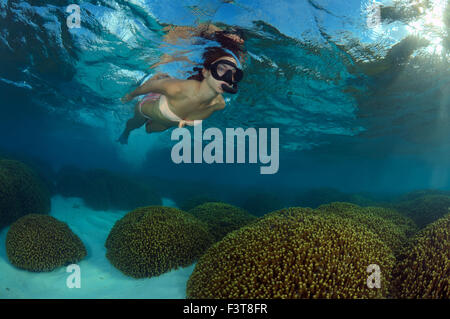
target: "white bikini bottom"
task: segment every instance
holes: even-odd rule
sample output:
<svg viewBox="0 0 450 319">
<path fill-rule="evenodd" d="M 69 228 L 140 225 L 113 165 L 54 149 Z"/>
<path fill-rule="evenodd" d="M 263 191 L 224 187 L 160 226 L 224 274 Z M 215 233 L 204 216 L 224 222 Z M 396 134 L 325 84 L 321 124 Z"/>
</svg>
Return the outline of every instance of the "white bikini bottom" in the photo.
<svg viewBox="0 0 450 319">
<path fill-rule="evenodd" d="M 159 102 L 159 108 L 161 112 L 167 119 L 178 122 L 182 120 L 182 119 L 171 111 L 169 107 L 167 99 L 165 96 L 166 95 L 161 95 Z"/>
<path fill-rule="evenodd" d="M 171 121 L 177 122 L 184 121 L 171 110 L 170 110 L 167 99 L 164 95 L 156 93 L 150 93 L 144 97 L 139 104 L 139 110 L 143 116 L 152 121 L 151 117 L 147 116 L 146 114 L 142 112 L 142 104 L 146 102 L 146 101 L 159 99 L 159 103 L 158 106 L 161 113 L 165 118 Z M 188 125 L 193 126 L 194 121 L 186 121 L 184 122 Z M 203 121 L 199 120 L 201 121 L 196 121 L 196 125 L 200 124 Z"/>
</svg>

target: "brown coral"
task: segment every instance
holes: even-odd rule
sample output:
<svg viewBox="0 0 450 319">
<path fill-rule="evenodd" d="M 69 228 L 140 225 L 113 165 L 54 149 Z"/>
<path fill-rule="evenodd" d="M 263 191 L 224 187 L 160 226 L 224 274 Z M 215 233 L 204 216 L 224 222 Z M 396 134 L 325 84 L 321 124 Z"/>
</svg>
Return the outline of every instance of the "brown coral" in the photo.
<svg viewBox="0 0 450 319">
<path fill-rule="evenodd" d="M 188 212 L 200 220 L 206 223 L 210 232 L 214 237 L 215 241 L 221 240 L 225 235 L 250 223 L 257 218 L 246 211 L 238 207 L 229 204 L 218 202 L 210 202 L 198 206 L 190 210 Z"/>
<path fill-rule="evenodd" d="M 12 160 L 0 159 L 0 229 L 12 223 L 21 217 L 30 214 L 47 214 L 50 210 L 50 194 L 36 173 L 26 165 L 18 161 Z"/>
<path fill-rule="evenodd" d="M 418 233 L 402 256 L 401 260 L 397 265 L 395 269 L 396 278 L 395 285 L 397 296 L 401 298 L 434 298 L 432 299 L 450 298 L 450 214 L 431 224 Z"/>
<path fill-rule="evenodd" d="M 207 229 L 206 225 L 191 215 L 175 208 L 159 206 L 150 206 L 136 209 L 115 223 L 105 243 L 107 250 L 106 256 L 112 264 L 126 275 L 136 278 L 158 276 L 172 269 L 188 266 L 198 259 L 203 252 L 212 244 L 213 240 Z"/>
<path fill-rule="evenodd" d="M 333 215 L 338 217 L 352 220 L 359 224 L 366 226 L 371 231 L 377 235 L 382 240 L 393 250 L 394 254 L 398 254 L 401 249 L 407 242 L 408 236 L 410 235 L 414 228 L 405 228 L 406 226 L 401 227 L 398 225 L 413 225 L 413 222 L 405 217 L 403 219 L 395 214 L 395 211 L 386 211 L 382 208 L 366 207 L 361 207 L 354 204 L 339 202 L 335 202 L 320 206 L 315 211 L 322 214 Z"/>
<path fill-rule="evenodd" d="M 408 238 L 416 234 L 418 230 L 418 227 L 412 219 L 401 214 L 396 210 L 391 208 L 379 207 L 369 206 L 371 207 L 364 207 L 364 212 L 372 214 L 381 217 L 390 221 L 400 228 L 401 230 Z"/>
<path fill-rule="evenodd" d="M 264 218 L 229 234 L 221 241 L 212 246 L 200 259 L 187 283 L 187 298 L 377 298 L 386 296 L 390 280 L 390 274 L 394 259 L 388 247 L 376 236 L 365 228 L 349 220 L 332 216 L 319 216 L 310 209 L 296 208 L 288 208 L 269 214 Z M 381 268 L 381 289 L 369 289 L 366 284 L 369 275 L 366 271 L 369 264 L 378 264 Z"/>
<path fill-rule="evenodd" d="M 11 225 L 6 238 L 6 250 L 9 261 L 16 267 L 34 272 L 49 271 L 64 265 L 78 262 L 86 256 L 86 249 L 81 241 L 70 229 L 66 224 L 50 216 L 35 214 L 29 214 L 19 219 Z"/>
<path fill-rule="evenodd" d="M 442 195 L 425 195 L 408 201 L 400 202 L 394 205 L 397 210 L 409 217 L 421 228 L 422 228 L 449 213 L 450 205 L 450 196 Z"/>
</svg>

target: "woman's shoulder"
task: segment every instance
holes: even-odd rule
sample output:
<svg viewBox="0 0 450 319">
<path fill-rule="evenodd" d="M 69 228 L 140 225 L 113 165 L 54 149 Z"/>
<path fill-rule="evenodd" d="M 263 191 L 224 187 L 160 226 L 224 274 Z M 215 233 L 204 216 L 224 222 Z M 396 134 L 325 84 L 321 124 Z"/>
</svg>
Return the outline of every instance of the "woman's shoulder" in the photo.
<svg viewBox="0 0 450 319">
<path fill-rule="evenodd" d="M 172 78 L 171 79 L 167 79 L 164 84 L 168 95 L 172 96 L 176 96 L 181 94 L 186 91 L 186 81 L 188 80 L 184 80 Z"/>
<path fill-rule="evenodd" d="M 225 105 L 225 101 L 223 97 L 224 96 L 220 94 L 216 97 L 215 102 L 216 103 L 217 103 Z"/>
<path fill-rule="evenodd" d="M 165 84 L 166 91 L 168 96 L 168 98 L 177 100 L 189 98 L 195 96 L 196 88 L 197 90 L 198 81 L 193 80 L 173 79 L 169 79 Z"/>
<path fill-rule="evenodd" d="M 211 106 L 216 108 L 217 109 L 221 109 L 225 108 L 226 104 L 224 99 L 222 95 L 220 94 L 212 101 Z"/>
<path fill-rule="evenodd" d="M 179 80 L 175 83 L 174 84 L 175 87 L 180 90 L 180 93 L 182 93 L 186 96 L 190 96 L 195 94 L 198 90 L 200 81 L 195 80 L 191 79 L 187 79 L 185 80 Z"/>
</svg>

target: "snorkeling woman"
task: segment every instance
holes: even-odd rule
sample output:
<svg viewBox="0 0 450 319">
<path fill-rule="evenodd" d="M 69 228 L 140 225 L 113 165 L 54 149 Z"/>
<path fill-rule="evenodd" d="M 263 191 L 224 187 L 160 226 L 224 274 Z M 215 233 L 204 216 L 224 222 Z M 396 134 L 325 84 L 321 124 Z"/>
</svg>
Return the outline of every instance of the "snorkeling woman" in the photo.
<svg viewBox="0 0 450 319">
<path fill-rule="evenodd" d="M 214 112 L 225 108 L 225 102 L 222 94 L 225 92 L 233 94 L 237 93 L 238 87 L 238 82 L 242 80 L 243 74 L 240 61 L 232 51 L 218 47 L 208 47 L 203 55 L 203 68 L 194 68 L 198 73 L 185 80 L 175 79 L 163 74 L 159 74 L 142 84 L 136 89 L 122 98 L 122 102 L 127 102 L 140 95 L 147 95 L 135 105 L 134 117 L 127 121 L 126 127 L 118 141 L 123 144 L 127 144 L 130 132 L 144 125 L 148 133 L 164 131 L 172 127 L 183 127 L 187 125 L 194 125 L 194 120 L 203 120 L 211 116 Z"/>
</svg>

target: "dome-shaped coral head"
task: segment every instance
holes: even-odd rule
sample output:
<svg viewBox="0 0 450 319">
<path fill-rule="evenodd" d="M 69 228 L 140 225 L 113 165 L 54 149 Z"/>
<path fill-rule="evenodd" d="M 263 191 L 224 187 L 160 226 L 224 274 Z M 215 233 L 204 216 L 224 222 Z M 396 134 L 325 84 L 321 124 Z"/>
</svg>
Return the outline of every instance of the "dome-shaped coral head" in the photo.
<svg viewBox="0 0 450 319">
<path fill-rule="evenodd" d="M 188 298 L 215 298 L 228 299 L 281 298 L 285 299 L 302 298 L 386 298 L 390 286 L 391 272 L 395 259 L 389 247 L 365 226 L 352 221 L 334 216 L 321 216 L 308 208 L 293 207 L 270 213 L 263 218 L 228 234 L 219 242 L 209 248 L 196 265 L 187 283 L 186 292 Z M 367 269 L 370 264 L 376 264 L 383 270 L 380 274 L 381 288 L 372 290 L 367 284 L 368 273 Z"/>
</svg>

